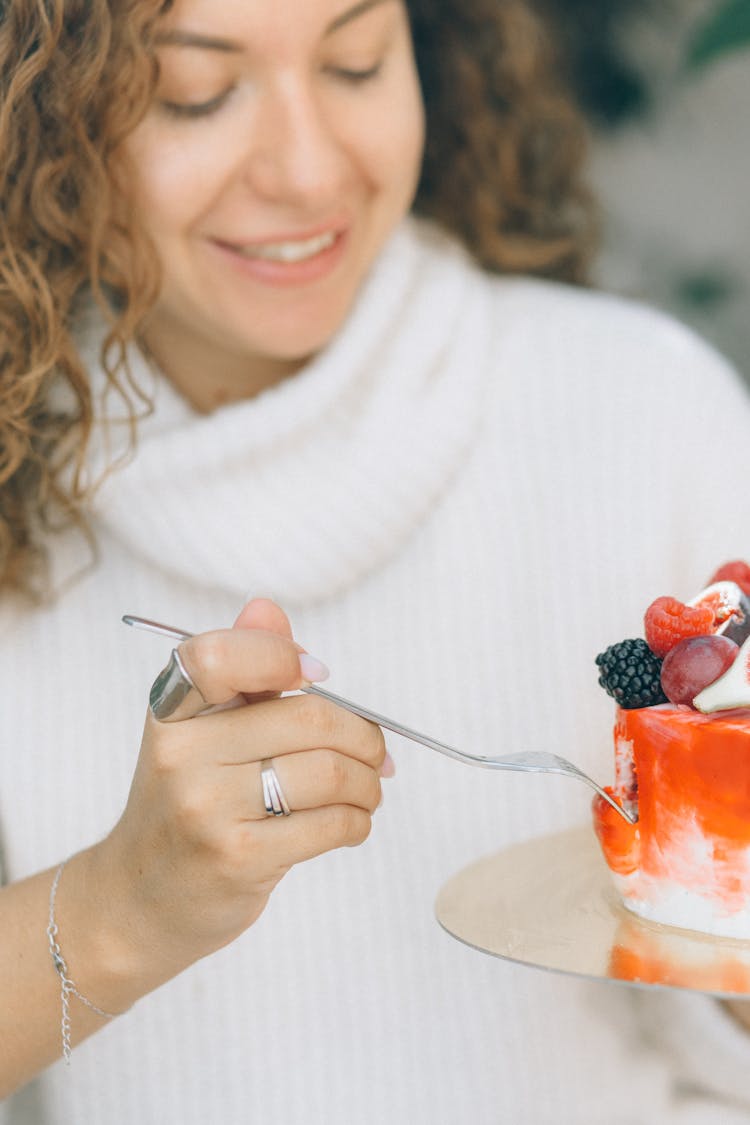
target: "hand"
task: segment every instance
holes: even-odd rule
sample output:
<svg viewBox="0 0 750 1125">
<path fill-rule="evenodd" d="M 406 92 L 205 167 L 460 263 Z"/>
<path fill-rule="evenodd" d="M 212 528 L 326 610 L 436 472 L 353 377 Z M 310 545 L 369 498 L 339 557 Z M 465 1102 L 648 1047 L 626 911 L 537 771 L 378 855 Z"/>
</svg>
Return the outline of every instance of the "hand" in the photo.
<svg viewBox="0 0 750 1125">
<path fill-rule="evenodd" d="M 301 687 L 300 647 L 294 643 L 287 618 L 275 604 L 257 599 L 244 608 L 233 629 L 201 634 L 180 645 L 181 660 L 206 702 L 216 706 L 243 695 L 248 704 L 171 723 L 159 723 L 148 713 L 140 754 L 126 808 L 112 834 L 93 850 L 95 866 L 107 891 L 112 935 L 119 935 L 119 957 L 138 977 L 144 992 L 236 938 L 260 916 L 275 885 L 293 865 L 337 847 L 359 845 L 370 833 L 372 815 L 381 799 L 380 772 L 386 757 L 381 729 L 312 694 L 279 698 L 277 693 Z M 287 817 L 268 817 L 263 802 L 260 762 L 270 757 L 293 814 Z"/>
</svg>

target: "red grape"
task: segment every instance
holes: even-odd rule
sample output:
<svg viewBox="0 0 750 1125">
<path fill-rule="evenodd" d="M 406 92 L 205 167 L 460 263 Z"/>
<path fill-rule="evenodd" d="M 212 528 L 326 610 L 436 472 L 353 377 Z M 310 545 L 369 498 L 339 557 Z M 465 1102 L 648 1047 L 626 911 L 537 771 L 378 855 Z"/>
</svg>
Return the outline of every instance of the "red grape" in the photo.
<svg viewBox="0 0 750 1125">
<path fill-rule="evenodd" d="M 662 689 L 669 700 L 676 704 L 687 704 L 691 706 L 696 695 L 716 680 L 732 665 L 740 648 L 735 642 L 724 636 L 708 635 L 685 638 L 667 653 L 662 665 L 661 674 Z"/>
</svg>

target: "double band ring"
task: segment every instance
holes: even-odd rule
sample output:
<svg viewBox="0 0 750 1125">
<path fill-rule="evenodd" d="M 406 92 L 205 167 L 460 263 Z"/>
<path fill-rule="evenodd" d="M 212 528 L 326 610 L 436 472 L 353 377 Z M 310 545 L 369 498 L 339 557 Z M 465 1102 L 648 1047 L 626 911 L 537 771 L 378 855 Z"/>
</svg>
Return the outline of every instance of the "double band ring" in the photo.
<svg viewBox="0 0 750 1125">
<path fill-rule="evenodd" d="M 292 812 L 286 800 L 277 775 L 270 759 L 266 759 L 261 762 L 261 779 L 263 791 L 263 799 L 266 812 L 269 816 L 289 816 Z"/>
</svg>

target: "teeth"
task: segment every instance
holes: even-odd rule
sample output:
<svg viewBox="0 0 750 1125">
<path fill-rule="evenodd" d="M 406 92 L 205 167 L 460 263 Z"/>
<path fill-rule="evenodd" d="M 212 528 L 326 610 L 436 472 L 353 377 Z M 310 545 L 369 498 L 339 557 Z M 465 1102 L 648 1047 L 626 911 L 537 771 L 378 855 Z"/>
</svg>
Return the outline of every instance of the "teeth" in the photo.
<svg viewBox="0 0 750 1125">
<path fill-rule="evenodd" d="M 238 252 L 243 256 L 259 259 L 289 263 L 298 262 L 315 255 L 332 245 L 336 237 L 334 232 L 329 232 L 306 240 L 291 242 L 284 242 L 252 247 L 238 247 Z"/>
</svg>

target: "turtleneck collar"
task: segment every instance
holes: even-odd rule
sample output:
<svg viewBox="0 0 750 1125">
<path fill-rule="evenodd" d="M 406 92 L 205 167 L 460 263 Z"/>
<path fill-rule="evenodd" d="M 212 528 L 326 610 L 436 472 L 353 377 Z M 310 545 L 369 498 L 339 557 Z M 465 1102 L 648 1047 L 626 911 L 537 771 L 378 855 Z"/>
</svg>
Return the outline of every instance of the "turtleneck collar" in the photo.
<svg viewBox="0 0 750 1125">
<path fill-rule="evenodd" d="M 266 595 L 294 607 L 334 596 L 389 560 L 436 504 L 471 447 L 480 415 L 489 351 L 490 319 L 486 286 L 462 250 L 425 225 L 410 219 L 393 235 L 358 297 L 349 319 L 334 341 L 302 371 L 253 399 L 223 407 L 210 415 L 197 415 L 165 378 L 152 371 L 139 351 L 130 357 L 135 380 L 154 394 L 155 412 L 140 424 L 136 457 L 125 467 L 111 474 L 95 496 L 95 519 L 133 553 L 167 573 L 241 595 Z M 95 366 L 97 348 L 91 338 L 82 342 L 84 356 Z"/>
</svg>

